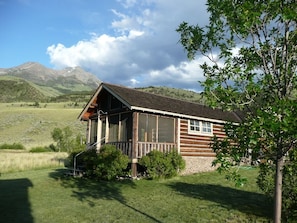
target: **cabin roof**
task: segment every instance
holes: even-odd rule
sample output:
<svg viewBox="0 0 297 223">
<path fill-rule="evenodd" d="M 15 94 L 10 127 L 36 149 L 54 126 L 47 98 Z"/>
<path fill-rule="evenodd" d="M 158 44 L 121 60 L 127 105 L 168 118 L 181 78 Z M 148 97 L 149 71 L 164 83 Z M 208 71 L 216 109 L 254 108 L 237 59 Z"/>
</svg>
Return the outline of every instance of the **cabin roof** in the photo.
<svg viewBox="0 0 297 223">
<path fill-rule="evenodd" d="M 220 109 L 214 109 L 204 105 L 196 103 L 180 100 L 145 92 L 139 90 L 112 84 L 105 83 L 101 83 L 93 96 L 80 115 L 79 119 L 83 120 L 84 113 L 86 113 L 90 106 L 92 101 L 94 101 L 102 89 L 106 90 L 115 97 L 128 107 L 130 110 L 134 110 L 150 112 L 174 116 L 190 118 L 201 118 L 206 119 L 217 120 L 222 121 L 241 122 L 241 118 L 237 113 L 224 111 Z"/>
</svg>

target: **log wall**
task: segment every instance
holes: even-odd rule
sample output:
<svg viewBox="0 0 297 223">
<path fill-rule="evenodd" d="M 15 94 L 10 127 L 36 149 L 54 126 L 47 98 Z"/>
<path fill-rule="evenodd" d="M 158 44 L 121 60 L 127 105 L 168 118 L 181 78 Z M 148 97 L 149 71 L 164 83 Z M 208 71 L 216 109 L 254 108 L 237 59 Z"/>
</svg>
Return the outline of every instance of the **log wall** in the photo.
<svg viewBox="0 0 297 223">
<path fill-rule="evenodd" d="M 213 135 L 199 134 L 201 135 L 195 134 L 189 134 L 188 131 L 188 120 L 186 119 L 181 119 L 180 122 L 180 152 L 182 156 L 186 156 L 207 157 L 213 157 L 216 155 L 215 154 L 211 148 L 210 145 L 212 141 L 212 138 L 215 134 L 217 137 L 225 137 L 225 134 L 223 130 L 223 125 L 221 124 L 217 124 L 213 123 Z"/>
</svg>

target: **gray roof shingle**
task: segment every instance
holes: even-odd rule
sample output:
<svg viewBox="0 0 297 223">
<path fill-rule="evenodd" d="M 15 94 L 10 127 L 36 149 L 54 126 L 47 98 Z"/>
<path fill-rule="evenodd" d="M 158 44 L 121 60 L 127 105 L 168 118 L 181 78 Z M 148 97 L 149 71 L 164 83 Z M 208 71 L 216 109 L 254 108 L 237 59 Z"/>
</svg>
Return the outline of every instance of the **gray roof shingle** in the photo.
<svg viewBox="0 0 297 223">
<path fill-rule="evenodd" d="M 214 119 L 224 121 L 241 122 L 240 116 L 233 112 L 224 111 L 220 109 L 214 109 L 207 106 L 196 103 L 175 99 L 167 97 L 145 92 L 138 90 L 121 86 L 104 83 L 102 83 L 103 88 L 107 89 L 127 104 L 131 107 L 135 107 L 148 109 L 155 110 L 162 112 L 167 112 L 184 115 L 205 118 L 210 119 Z"/>
</svg>

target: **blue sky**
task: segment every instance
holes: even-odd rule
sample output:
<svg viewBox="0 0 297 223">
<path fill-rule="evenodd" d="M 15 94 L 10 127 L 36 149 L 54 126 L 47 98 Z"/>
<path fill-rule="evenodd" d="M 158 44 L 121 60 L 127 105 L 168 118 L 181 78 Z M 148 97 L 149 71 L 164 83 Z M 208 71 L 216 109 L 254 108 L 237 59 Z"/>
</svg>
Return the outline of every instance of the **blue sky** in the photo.
<svg viewBox="0 0 297 223">
<path fill-rule="evenodd" d="M 82 0 L 0 0 L 0 26 L 1 30 L 0 41 L 0 68 L 7 68 L 17 66 L 27 62 L 37 62 L 47 67 L 57 69 L 79 66 L 98 77 L 101 81 L 133 87 L 151 86 L 164 86 L 197 90 L 201 90 L 197 81 L 204 79 L 199 66 L 206 58 L 197 57 L 194 61 L 188 61 L 186 54 L 178 42 L 179 36 L 175 30 L 182 21 L 187 21 L 192 24 L 205 25 L 209 19 L 206 11 L 205 0 Z"/>
</svg>

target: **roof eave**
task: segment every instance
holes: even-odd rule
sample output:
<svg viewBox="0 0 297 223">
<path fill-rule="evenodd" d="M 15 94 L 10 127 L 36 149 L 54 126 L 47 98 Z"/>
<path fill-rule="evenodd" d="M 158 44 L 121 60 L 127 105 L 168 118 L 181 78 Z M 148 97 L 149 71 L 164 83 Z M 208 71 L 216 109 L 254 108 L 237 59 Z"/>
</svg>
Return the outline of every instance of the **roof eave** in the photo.
<svg viewBox="0 0 297 223">
<path fill-rule="evenodd" d="M 223 120 L 214 119 L 208 118 L 195 116 L 183 114 L 166 111 L 156 110 L 157 109 L 152 109 L 141 107 L 135 106 L 131 106 L 131 110 L 133 110 L 145 112 L 155 113 L 159 114 L 172 116 L 182 118 L 190 119 L 201 120 L 216 123 L 224 124 L 228 122 L 229 121 Z M 233 122 L 236 123 L 238 122 Z"/>
</svg>

